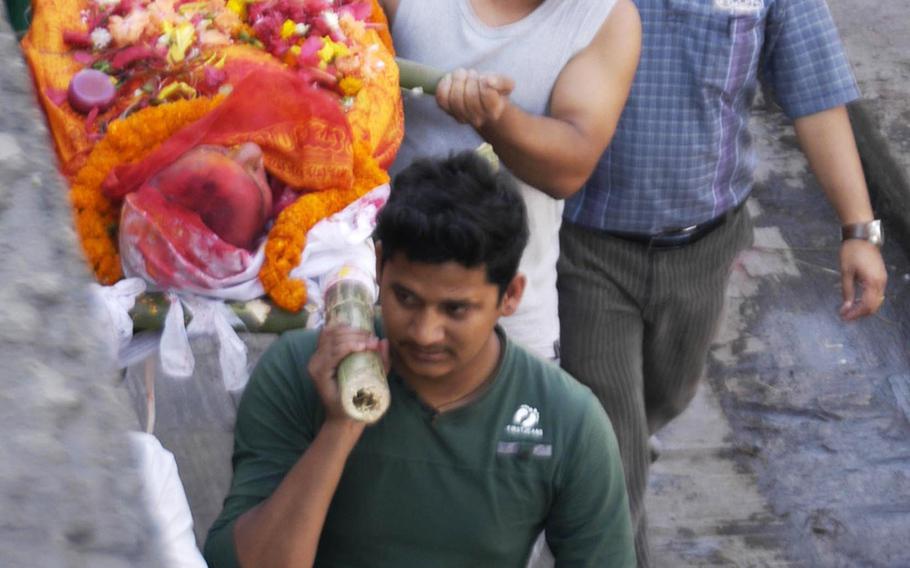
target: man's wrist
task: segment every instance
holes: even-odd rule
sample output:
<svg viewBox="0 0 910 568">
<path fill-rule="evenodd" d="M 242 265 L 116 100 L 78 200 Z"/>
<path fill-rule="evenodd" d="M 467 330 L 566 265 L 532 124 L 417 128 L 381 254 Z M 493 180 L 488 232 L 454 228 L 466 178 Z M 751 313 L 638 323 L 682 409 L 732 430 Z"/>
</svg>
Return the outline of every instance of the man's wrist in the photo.
<svg viewBox="0 0 910 568">
<path fill-rule="evenodd" d="M 478 133 L 485 141 L 492 143 L 492 139 L 501 139 L 506 138 L 510 128 L 511 128 L 510 121 L 515 119 L 511 114 L 516 110 L 521 110 L 508 101 L 500 114 L 495 118 L 488 119 L 476 129 Z"/>
<path fill-rule="evenodd" d="M 878 247 L 882 246 L 884 242 L 884 236 L 881 221 L 876 219 L 868 222 L 847 224 L 843 225 L 841 230 L 842 240 L 845 241 L 852 239 L 865 240 Z"/>
<path fill-rule="evenodd" d="M 353 447 L 359 439 L 365 427 L 365 423 L 345 417 L 343 418 L 327 418 L 320 429 L 320 433 L 340 442 Z"/>
</svg>

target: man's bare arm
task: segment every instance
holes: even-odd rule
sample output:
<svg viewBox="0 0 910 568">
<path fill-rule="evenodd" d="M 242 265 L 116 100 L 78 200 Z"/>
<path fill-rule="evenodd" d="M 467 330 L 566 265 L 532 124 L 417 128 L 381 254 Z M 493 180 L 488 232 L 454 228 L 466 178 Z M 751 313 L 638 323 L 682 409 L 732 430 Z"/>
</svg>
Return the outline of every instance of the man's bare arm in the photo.
<svg viewBox="0 0 910 568">
<path fill-rule="evenodd" d="M 342 474 L 346 461 L 363 432 L 364 424 L 347 418 L 342 411 L 334 375 L 340 361 L 349 353 L 369 349 L 379 349 L 388 367 L 387 343 L 379 341 L 365 332 L 348 328 L 325 329 L 320 335 L 318 348 L 310 360 L 308 369 L 326 409 L 326 419 L 313 441 L 271 496 L 260 504 L 239 517 L 234 528 L 234 539 L 239 565 L 249 568 L 307 567 L 313 564 L 326 515 Z"/>
<path fill-rule="evenodd" d="M 871 221 L 873 216 L 863 172 L 846 109 L 842 106 L 796 119 L 795 128 L 801 146 L 816 177 L 843 224 L 850 224 Z M 880 252 L 876 246 L 866 241 L 851 239 L 842 244 L 840 256 L 843 298 L 841 314 L 846 320 L 852 320 L 877 312 L 884 298 L 887 275 Z M 853 301 L 857 283 L 863 288 L 861 301 Z"/>
<path fill-rule="evenodd" d="M 459 70 L 444 78 L 437 91 L 437 100 L 441 107 L 459 121 L 472 125 L 493 147 L 497 154 L 513 173 L 529 184 L 556 198 L 566 198 L 576 192 L 589 176 L 612 137 L 630 89 L 640 54 L 641 26 L 637 10 L 630 0 L 619 0 L 592 42 L 566 65 L 558 78 L 551 96 L 549 117 L 527 114 L 508 100 L 513 84 L 507 77 Z"/>
</svg>

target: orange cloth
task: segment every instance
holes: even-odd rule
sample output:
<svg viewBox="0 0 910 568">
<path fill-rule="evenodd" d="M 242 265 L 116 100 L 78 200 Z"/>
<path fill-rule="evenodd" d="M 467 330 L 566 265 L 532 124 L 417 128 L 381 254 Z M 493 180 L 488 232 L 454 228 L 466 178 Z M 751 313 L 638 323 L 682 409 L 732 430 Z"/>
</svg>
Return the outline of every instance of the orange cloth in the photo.
<svg viewBox="0 0 910 568">
<path fill-rule="evenodd" d="M 313 190 L 324 190 L 337 187 L 349 187 L 353 182 L 353 151 L 350 126 L 336 99 L 329 93 L 306 84 L 295 74 L 284 69 L 262 67 L 252 71 L 241 80 L 224 102 L 201 119 L 184 127 L 140 162 L 116 166 L 103 184 L 108 198 L 118 199 L 135 190 L 158 171 L 198 144 L 231 146 L 246 142 L 256 143 L 263 151 L 265 167 L 274 176 L 292 186 Z"/>
<path fill-rule="evenodd" d="M 168 141 L 154 141 L 111 164 L 109 156 L 89 163 L 110 163 L 106 187 L 119 198 L 136 188 L 170 160 L 199 143 L 229 145 L 252 141 L 262 146 L 265 165 L 270 174 L 307 193 L 289 208 L 297 213 L 279 217 L 270 233 L 267 259 L 261 275 L 267 290 L 285 309 L 300 309 L 305 298 L 296 282 L 287 280 L 290 270 L 297 265 L 307 230 L 318 220 L 337 211 L 388 178 L 383 170 L 392 163 L 403 136 L 403 118 L 397 69 L 386 19 L 376 0 L 371 0 L 373 7 L 369 28 L 349 31 L 353 40 L 364 46 L 378 45 L 378 49 L 364 49 L 374 63 L 364 75 L 352 109 L 343 113 L 336 94 L 303 85 L 294 70 L 262 50 L 242 43 L 213 49 L 211 55 L 224 62 L 223 69 L 235 91 L 196 122 L 186 123 Z M 83 180 L 73 198 L 82 245 L 99 277 L 108 284 L 120 277 L 115 235 L 104 229 L 103 222 L 117 223 L 120 204 L 102 195 L 99 172 L 79 177 L 99 139 L 86 124 L 86 117 L 73 111 L 64 98 L 72 76 L 83 67 L 63 40 L 63 31 L 87 32 L 79 14 L 90 0 L 33 0 L 33 21 L 21 46 L 34 77 L 40 103 L 45 110 L 62 172 L 72 181 Z M 126 96 L 96 118 L 109 123 L 108 133 L 114 131 L 130 100 Z M 97 229 L 86 234 L 85 225 Z M 167 110 L 171 102 L 155 110 Z"/>
<path fill-rule="evenodd" d="M 372 154 L 382 168 L 387 169 L 393 162 L 404 134 L 404 119 L 398 69 L 394 59 L 394 51 L 390 49 L 380 49 L 375 52 L 376 61 L 367 65 L 372 68 L 380 67 L 381 72 L 368 75 L 365 85 L 357 95 L 354 106 L 348 113 L 348 119 L 352 125 L 355 139 L 362 141 L 372 150 Z M 384 37 L 382 31 L 387 36 L 387 24 L 384 14 L 374 0 L 374 14 L 379 14 L 382 33 L 372 29 L 358 35 L 352 30 L 348 31 L 358 43 L 367 44 L 375 43 L 377 36 L 385 46 L 386 38 L 391 46 L 391 37 Z"/>
</svg>

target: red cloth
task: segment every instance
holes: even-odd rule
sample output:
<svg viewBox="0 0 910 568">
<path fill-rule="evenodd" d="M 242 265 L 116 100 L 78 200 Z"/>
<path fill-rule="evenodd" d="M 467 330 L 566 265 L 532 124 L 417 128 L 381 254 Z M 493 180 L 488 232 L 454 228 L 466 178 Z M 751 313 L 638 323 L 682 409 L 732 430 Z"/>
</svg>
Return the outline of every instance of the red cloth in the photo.
<svg viewBox="0 0 910 568">
<path fill-rule="evenodd" d="M 189 150 L 201 144 L 230 146 L 251 141 L 262 147 L 266 170 L 291 186 L 313 190 L 348 188 L 353 184 L 353 149 L 351 128 L 334 95 L 309 85 L 293 73 L 283 69 L 257 68 L 246 75 L 222 104 L 201 119 L 183 128 L 141 161 L 115 167 L 104 182 L 103 190 L 106 196 L 118 201 L 137 189 L 165 166 L 172 163 Z"/>
</svg>

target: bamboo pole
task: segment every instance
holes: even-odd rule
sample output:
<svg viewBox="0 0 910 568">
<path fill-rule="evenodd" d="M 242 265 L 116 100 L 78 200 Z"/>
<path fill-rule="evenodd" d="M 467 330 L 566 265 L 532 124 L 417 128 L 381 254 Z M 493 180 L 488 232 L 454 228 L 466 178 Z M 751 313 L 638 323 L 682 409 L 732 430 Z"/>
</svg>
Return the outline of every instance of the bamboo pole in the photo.
<svg viewBox="0 0 910 568">
<path fill-rule="evenodd" d="M 229 301 L 225 303 L 240 320 L 241 324 L 234 325 L 235 330 L 259 333 L 281 333 L 288 330 L 306 327 L 310 312 L 304 309 L 297 313 L 288 312 L 277 306 L 270 299 L 265 298 L 244 302 Z M 136 331 L 163 329 L 170 303 L 163 293 L 146 293 L 139 297 L 130 313 Z M 188 310 L 184 310 L 186 325 L 190 322 L 192 317 Z"/>
<path fill-rule="evenodd" d="M 430 95 L 434 95 L 439 81 L 444 77 L 446 73 L 438 69 L 403 58 L 396 57 L 396 62 L 399 68 L 399 82 L 402 88 L 414 92 L 422 93 Z"/>
<path fill-rule="evenodd" d="M 380 355 L 374 351 L 363 351 L 353 353 L 345 357 L 338 366 L 337 377 L 342 406 L 348 416 L 356 420 L 370 424 L 376 422 L 387 411 L 390 401 L 390 395 L 384 367 Z M 343 325 L 370 332 L 374 330 L 373 290 L 360 279 L 343 277 L 327 287 L 325 295 L 326 326 Z"/>
</svg>

